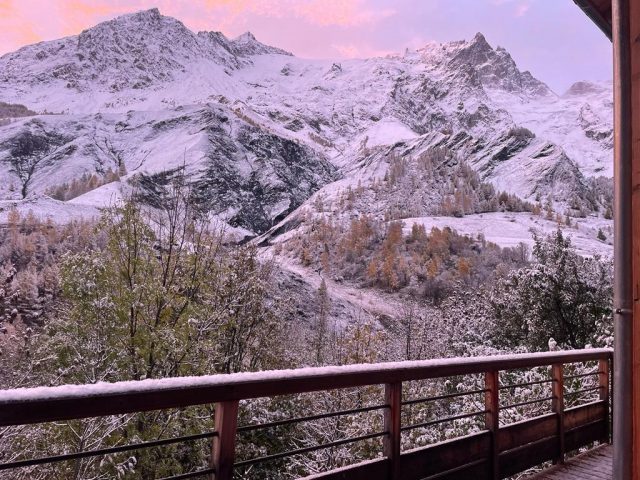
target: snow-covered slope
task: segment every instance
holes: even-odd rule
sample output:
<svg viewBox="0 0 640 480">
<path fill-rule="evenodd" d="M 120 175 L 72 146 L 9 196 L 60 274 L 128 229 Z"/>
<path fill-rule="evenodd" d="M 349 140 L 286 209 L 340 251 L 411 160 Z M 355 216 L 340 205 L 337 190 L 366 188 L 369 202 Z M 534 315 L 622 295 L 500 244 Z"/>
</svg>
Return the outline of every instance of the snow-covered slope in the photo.
<svg viewBox="0 0 640 480">
<path fill-rule="evenodd" d="M 261 234 L 309 200 L 315 191 L 330 196 L 349 185 L 370 185 L 388 173 L 390 157 L 401 156 L 411 161 L 433 148 L 446 148 L 477 170 L 482 180 L 530 201 L 550 198 L 561 213 L 572 204 L 591 209 L 599 203 L 590 192 L 588 176 L 611 176 L 611 85 L 580 82 L 559 97 L 529 72 L 521 72 L 505 48 L 492 48 L 480 33 L 468 41 L 428 44 L 424 48 L 389 57 L 341 61 L 305 60 L 261 43 L 250 32 L 232 40 L 217 32 L 192 33 L 182 23 L 153 9 L 119 17 L 67 38 L 31 45 L 0 58 L 0 101 L 23 104 L 35 111 L 59 113 L 18 120 L 0 129 L 0 198 L 15 199 L 43 192 L 75 178 L 124 164 L 127 174 L 123 180 L 137 179 L 152 202 L 164 180 L 184 164 L 205 204 L 233 225 Z M 114 186 L 105 185 L 84 199 L 93 206 L 114 197 Z M 50 146 L 25 152 L 17 163 L 17 146 L 26 139 Z"/>
<path fill-rule="evenodd" d="M 596 254 L 612 258 L 613 252 L 611 241 L 598 239 L 591 223 L 578 221 L 574 226 L 570 227 L 526 213 L 512 213 L 494 212 L 482 214 L 465 216 L 464 218 L 434 217 L 408 218 L 403 221 L 405 230 L 409 232 L 414 224 L 424 225 L 428 232 L 432 227 L 439 228 L 450 227 L 460 234 L 473 236 L 482 235 L 485 239 L 502 247 L 514 247 L 522 243 L 532 248 L 534 244 L 533 233 L 542 236 L 548 235 L 560 228 L 565 236 L 571 239 L 573 245 L 581 255 L 592 256 Z M 610 236 L 611 232 L 604 226 L 603 234 Z"/>
<path fill-rule="evenodd" d="M 21 119 L 0 130 L 0 153 L 6 160 L 0 171 L 9 181 L 0 183 L 0 198 L 17 198 L 24 187 L 30 192 L 42 192 L 53 186 L 63 184 L 88 172 L 120 171 L 129 173 L 120 177 L 134 186 L 135 193 L 153 204 L 161 200 L 163 187 L 183 166 L 202 205 L 224 218 L 232 225 L 256 232 L 266 230 L 301 204 L 316 190 L 337 178 L 336 168 L 318 152 L 303 144 L 251 124 L 226 106 L 207 104 L 166 110 L 88 115 L 48 115 L 33 119 Z M 121 195 L 111 182 L 72 200 L 75 205 L 84 200 L 92 206 L 107 206 Z M 54 138 L 60 139 L 40 162 L 34 163 L 34 156 L 39 155 L 38 146 Z M 33 175 L 29 165 L 34 165 Z M 21 172 L 17 176 L 11 170 Z"/>
</svg>

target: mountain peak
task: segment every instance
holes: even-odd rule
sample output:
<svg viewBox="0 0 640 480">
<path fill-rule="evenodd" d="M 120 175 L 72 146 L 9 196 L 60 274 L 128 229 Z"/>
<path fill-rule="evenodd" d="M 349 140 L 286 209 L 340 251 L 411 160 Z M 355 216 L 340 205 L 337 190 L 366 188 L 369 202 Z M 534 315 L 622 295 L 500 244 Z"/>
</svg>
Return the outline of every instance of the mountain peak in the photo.
<svg viewBox="0 0 640 480">
<path fill-rule="evenodd" d="M 495 51 L 488 42 L 485 37 L 482 33 L 478 32 L 471 40 L 466 43 L 468 49 L 481 54 L 485 54 Z"/>
<path fill-rule="evenodd" d="M 580 96 L 595 94 L 599 94 L 610 91 L 610 85 L 595 82 L 587 81 L 578 81 L 571 85 L 567 91 L 563 95 L 563 97 Z"/>
<path fill-rule="evenodd" d="M 82 32 L 80 37 L 97 32 L 116 31 L 123 31 L 128 30 L 142 34 L 145 28 L 151 29 L 149 33 L 157 34 L 161 30 L 169 29 L 180 30 L 172 32 L 175 34 L 180 33 L 181 35 L 190 33 L 188 29 L 178 20 L 172 17 L 163 16 L 157 7 L 149 9 L 121 15 L 109 20 L 100 23 Z"/>
<path fill-rule="evenodd" d="M 468 64 L 475 66 L 479 66 L 488 63 L 495 55 L 495 53 L 482 34 L 478 32 L 470 41 L 451 42 L 454 47 L 452 60 L 455 65 Z"/>
<path fill-rule="evenodd" d="M 163 17 L 158 8 L 149 8 L 151 9 L 137 11 L 132 13 L 123 14 L 105 22 L 100 23 L 92 28 L 95 28 L 103 24 L 126 24 L 131 22 L 134 23 L 150 23 L 154 24 L 162 20 L 164 18 L 169 19 L 172 17 Z"/>
<path fill-rule="evenodd" d="M 449 62 L 450 67 L 456 71 L 465 72 L 471 67 L 484 87 L 497 88 L 512 92 L 516 92 L 534 96 L 544 96 L 553 94 L 545 84 L 534 77 L 528 72 L 521 72 L 507 50 L 501 47 L 494 49 L 487 41 L 483 34 L 479 32 L 469 41 L 452 42 L 450 47 L 451 55 Z"/>
<path fill-rule="evenodd" d="M 132 14 L 130 15 L 134 16 L 137 16 L 143 18 L 159 18 L 162 16 L 158 8 L 154 7 L 149 9 L 139 11 Z"/>
<path fill-rule="evenodd" d="M 489 44 L 484 36 L 481 32 L 477 32 L 474 36 L 469 43 L 474 44 L 476 44 L 484 46 L 491 48 Z"/>
<path fill-rule="evenodd" d="M 276 47 L 274 47 L 264 44 L 257 40 L 255 36 L 249 31 L 247 31 L 230 42 L 233 47 L 233 50 L 236 55 L 242 56 L 246 56 L 266 54 L 276 54 L 293 56 L 291 53 Z"/>
<path fill-rule="evenodd" d="M 253 34 L 249 31 L 248 31 L 244 33 L 235 38 L 233 41 L 237 43 L 246 43 L 257 42 L 259 43 Z"/>
</svg>

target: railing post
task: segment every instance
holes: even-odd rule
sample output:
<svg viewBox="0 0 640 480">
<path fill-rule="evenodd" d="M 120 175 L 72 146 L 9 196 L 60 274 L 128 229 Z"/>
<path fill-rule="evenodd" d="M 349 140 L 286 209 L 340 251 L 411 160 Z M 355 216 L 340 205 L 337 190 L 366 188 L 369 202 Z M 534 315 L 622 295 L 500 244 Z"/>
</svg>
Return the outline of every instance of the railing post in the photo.
<svg viewBox="0 0 640 480">
<path fill-rule="evenodd" d="M 608 359 L 599 360 L 598 367 L 599 375 L 598 373 L 599 385 L 599 399 L 605 402 L 605 413 L 606 429 L 605 434 L 601 440 L 604 443 L 609 443 L 610 439 L 609 437 L 610 433 L 609 408 L 609 385 L 610 367 Z"/>
<path fill-rule="evenodd" d="M 612 355 L 609 359 L 610 382 L 609 385 L 610 400 L 609 405 L 609 421 L 610 443 L 613 444 L 614 440 L 614 410 L 616 390 L 615 385 L 615 371 L 614 356 Z"/>
<path fill-rule="evenodd" d="M 558 454 L 552 463 L 564 463 L 565 455 L 565 439 L 564 416 L 564 389 L 563 368 L 563 364 L 554 364 L 552 367 L 552 393 L 553 397 L 552 402 L 552 411 L 556 414 L 557 420 L 558 450 Z"/>
<path fill-rule="evenodd" d="M 383 443 L 383 453 L 389 462 L 389 469 L 388 480 L 400 480 L 401 431 L 402 383 L 397 381 L 397 383 L 385 384 L 385 402 L 388 406 L 384 411 L 384 427 L 387 434 L 384 438 Z"/>
<path fill-rule="evenodd" d="M 215 404 L 215 430 L 217 435 L 213 437 L 212 448 L 211 465 L 215 470 L 213 477 L 216 480 L 231 480 L 233 476 L 233 466 L 235 459 L 235 447 L 239 401 L 227 401 Z"/>
<path fill-rule="evenodd" d="M 485 428 L 490 431 L 491 440 L 490 457 L 490 479 L 497 480 L 500 478 L 499 465 L 499 448 L 498 444 L 499 424 L 499 370 L 485 372 Z"/>
</svg>

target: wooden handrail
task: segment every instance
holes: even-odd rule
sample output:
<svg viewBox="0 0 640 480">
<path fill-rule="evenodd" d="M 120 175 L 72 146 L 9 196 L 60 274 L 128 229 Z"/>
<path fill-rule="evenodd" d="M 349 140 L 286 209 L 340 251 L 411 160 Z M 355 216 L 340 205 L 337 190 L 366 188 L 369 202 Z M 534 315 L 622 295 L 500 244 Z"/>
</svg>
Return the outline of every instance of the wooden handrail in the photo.
<svg viewBox="0 0 640 480">
<path fill-rule="evenodd" d="M 562 461 L 565 453 L 595 441 L 607 441 L 609 433 L 609 372 L 613 351 L 609 349 L 583 350 L 357 365 L 153 380 L 8 390 L 0 391 L 0 426 L 21 425 L 208 404 L 215 404 L 215 430 L 206 436 L 212 438 L 210 466 L 189 476 L 215 473 L 214 480 L 231 480 L 234 469 L 271 459 L 365 439 L 383 437 L 382 458 L 318 475 L 321 479 L 411 480 L 446 474 L 448 478 L 501 479 L 547 460 Z M 384 404 L 312 416 L 307 418 L 321 418 L 364 411 L 384 410 L 384 430 L 362 436 L 236 462 L 235 453 L 239 400 L 365 386 L 384 385 Z M 440 423 L 484 414 L 485 430 L 456 439 L 407 452 L 401 452 L 401 433 L 408 429 L 431 427 Z M 402 425 L 401 412 L 404 405 L 484 393 L 484 410 L 436 419 L 414 425 Z M 563 399 L 563 364 L 598 361 L 598 370 L 587 375 L 597 375 L 598 388 L 599 393 L 596 401 L 565 410 Z M 484 374 L 484 389 L 402 401 L 402 382 L 475 374 Z M 552 413 L 504 426 L 500 422 L 500 410 L 552 399 Z M 503 389 L 550 382 L 553 395 L 508 405 L 500 405 L 500 393 Z M 552 367 L 551 380 L 533 381 L 515 385 L 500 385 L 499 372 L 542 366 Z M 34 465 L 61 461 L 62 456 L 16 462 Z M 79 454 L 83 457 L 103 454 L 96 451 Z M 22 466 L 5 464 L 2 469 Z M 304 417 L 285 422 L 306 421 Z M 252 429 L 268 426 L 254 425 Z"/>
<path fill-rule="evenodd" d="M 450 358 L 419 361 L 396 362 L 255 372 L 195 377 L 182 377 L 152 380 L 31 388 L 0 391 L 0 426 L 28 424 L 174 408 L 236 400 L 372 385 L 390 384 L 405 381 L 483 373 L 489 371 L 506 370 L 594 360 L 607 360 L 612 357 L 613 349 L 587 349 L 579 350 L 479 357 Z"/>
</svg>

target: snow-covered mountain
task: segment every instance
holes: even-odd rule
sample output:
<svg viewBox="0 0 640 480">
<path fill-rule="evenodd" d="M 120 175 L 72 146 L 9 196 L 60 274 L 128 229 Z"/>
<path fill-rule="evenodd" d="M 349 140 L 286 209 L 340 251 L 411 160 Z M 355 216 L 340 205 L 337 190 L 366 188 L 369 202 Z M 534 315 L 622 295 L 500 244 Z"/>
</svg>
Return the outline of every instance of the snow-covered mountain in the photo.
<svg viewBox="0 0 640 480">
<path fill-rule="evenodd" d="M 259 42 L 250 32 L 231 40 L 219 32 L 191 32 L 180 22 L 153 9 L 106 21 L 73 37 L 27 46 L 0 58 L 0 102 L 23 105 L 43 114 L 14 120 L 0 128 L 0 197 L 5 203 L 44 193 L 88 174 L 120 171 L 121 182 L 102 186 L 70 201 L 73 205 L 102 205 L 136 184 L 151 203 L 174 172 L 184 165 L 204 205 L 231 224 L 251 235 L 263 233 L 314 198 L 336 199 L 343 188 L 374 185 L 388 174 L 393 159 L 402 158 L 411 165 L 435 148 L 448 151 L 478 172 L 480 180 L 531 202 L 551 200 L 558 211 L 581 208 L 591 213 L 602 205 L 588 177 L 612 175 L 612 106 L 610 85 L 579 82 L 559 96 L 528 72 L 521 72 L 505 48 L 493 48 L 480 33 L 470 40 L 439 44 L 382 58 L 337 61 L 307 60 Z M 420 193 L 429 214 L 431 191 L 426 182 Z"/>
</svg>

